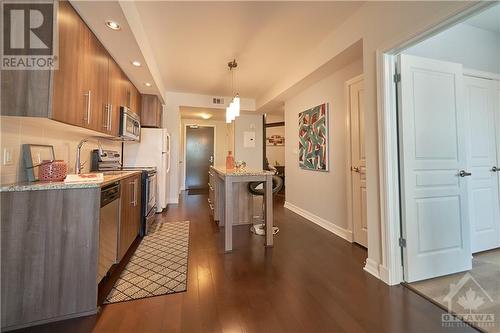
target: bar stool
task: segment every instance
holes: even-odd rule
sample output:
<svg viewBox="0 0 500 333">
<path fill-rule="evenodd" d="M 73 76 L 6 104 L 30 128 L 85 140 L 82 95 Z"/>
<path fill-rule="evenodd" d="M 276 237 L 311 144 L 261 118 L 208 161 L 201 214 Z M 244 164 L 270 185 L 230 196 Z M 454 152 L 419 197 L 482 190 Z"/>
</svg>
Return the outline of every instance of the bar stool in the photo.
<svg viewBox="0 0 500 333">
<path fill-rule="evenodd" d="M 248 189 L 251 194 L 257 196 L 264 196 L 264 187 L 258 188 L 264 182 L 250 182 L 248 185 Z M 264 236 L 265 234 L 265 226 L 264 219 L 262 219 L 262 223 L 253 224 L 250 230 L 253 234 Z M 280 191 L 283 186 L 283 179 L 277 175 L 273 175 L 273 179 L 272 180 L 273 184 L 272 191 L 272 195 Z M 277 234 L 279 232 L 279 228 L 273 225 L 273 234 Z M 264 203 L 263 205 L 263 213 L 264 211 Z M 264 216 L 264 213 L 261 215 Z"/>
</svg>

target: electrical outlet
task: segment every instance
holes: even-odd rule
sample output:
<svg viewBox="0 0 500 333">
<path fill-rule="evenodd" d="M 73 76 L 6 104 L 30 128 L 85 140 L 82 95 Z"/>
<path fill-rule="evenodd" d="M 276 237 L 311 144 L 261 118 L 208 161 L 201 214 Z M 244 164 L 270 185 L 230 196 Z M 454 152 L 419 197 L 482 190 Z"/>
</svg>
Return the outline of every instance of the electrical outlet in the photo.
<svg viewBox="0 0 500 333">
<path fill-rule="evenodd" d="M 14 164 L 13 163 L 13 149 L 11 148 L 4 148 L 3 155 L 3 165 L 5 166 Z"/>
</svg>

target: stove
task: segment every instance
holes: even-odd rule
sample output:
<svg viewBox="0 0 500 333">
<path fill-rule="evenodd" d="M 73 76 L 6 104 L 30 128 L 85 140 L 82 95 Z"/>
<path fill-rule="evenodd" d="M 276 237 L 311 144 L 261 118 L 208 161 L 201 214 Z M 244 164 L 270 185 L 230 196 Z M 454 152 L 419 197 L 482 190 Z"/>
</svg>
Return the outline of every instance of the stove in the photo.
<svg viewBox="0 0 500 333">
<path fill-rule="evenodd" d="M 147 234 L 155 218 L 158 188 L 157 187 L 157 171 L 156 167 L 151 167 L 147 166 L 141 167 L 132 167 L 122 166 L 121 161 L 121 155 L 119 152 L 111 150 L 103 150 L 103 153 L 100 157 L 97 149 L 92 152 L 92 171 L 98 171 L 102 172 L 111 171 L 141 171 L 141 215 L 142 217 L 140 235 L 142 237 Z"/>
</svg>

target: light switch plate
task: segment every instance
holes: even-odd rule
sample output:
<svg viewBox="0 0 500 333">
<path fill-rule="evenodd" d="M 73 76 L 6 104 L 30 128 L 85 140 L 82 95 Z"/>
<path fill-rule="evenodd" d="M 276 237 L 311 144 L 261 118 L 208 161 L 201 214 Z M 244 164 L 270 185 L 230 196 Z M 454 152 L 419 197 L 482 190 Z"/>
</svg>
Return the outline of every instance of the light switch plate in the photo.
<svg viewBox="0 0 500 333">
<path fill-rule="evenodd" d="M 5 166 L 14 164 L 13 163 L 13 149 L 11 148 L 4 148 L 3 153 L 3 165 Z"/>
<path fill-rule="evenodd" d="M 255 132 L 245 131 L 244 134 L 244 148 L 251 148 L 255 147 Z"/>
</svg>

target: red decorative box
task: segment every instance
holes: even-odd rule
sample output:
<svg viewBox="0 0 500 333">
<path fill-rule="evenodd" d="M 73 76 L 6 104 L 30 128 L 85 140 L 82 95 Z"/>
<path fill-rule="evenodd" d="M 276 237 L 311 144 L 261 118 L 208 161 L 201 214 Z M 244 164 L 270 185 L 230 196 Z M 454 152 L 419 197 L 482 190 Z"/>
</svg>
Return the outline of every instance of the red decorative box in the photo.
<svg viewBox="0 0 500 333">
<path fill-rule="evenodd" d="M 38 175 L 40 181 L 63 181 L 66 176 L 68 171 L 68 167 L 66 162 L 62 160 L 56 160 L 52 161 L 48 160 L 44 160 L 39 167 L 39 171 Z"/>
</svg>

